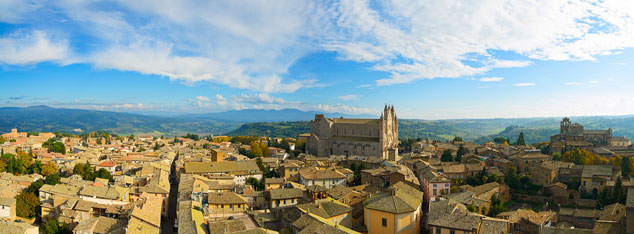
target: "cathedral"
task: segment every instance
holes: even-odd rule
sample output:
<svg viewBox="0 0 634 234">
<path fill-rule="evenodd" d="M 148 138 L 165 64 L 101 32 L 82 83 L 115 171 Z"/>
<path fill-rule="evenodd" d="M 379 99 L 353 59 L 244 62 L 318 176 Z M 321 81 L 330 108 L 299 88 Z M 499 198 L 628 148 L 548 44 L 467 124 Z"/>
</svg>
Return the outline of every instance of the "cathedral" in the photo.
<svg viewBox="0 0 634 234">
<path fill-rule="evenodd" d="M 306 149 L 309 154 L 318 156 L 341 155 L 353 155 L 375 157 L 393 160 L 398 156 L 398 122 L 394 111 L 394 107 L 386 105 L 380 119 L 359 119 L 333 118 L 327 118 L 322 114 L 315 115 L 315 119 L 311 121 L 310 126 L 311 131 L 306 143 Z"/>
</svg>

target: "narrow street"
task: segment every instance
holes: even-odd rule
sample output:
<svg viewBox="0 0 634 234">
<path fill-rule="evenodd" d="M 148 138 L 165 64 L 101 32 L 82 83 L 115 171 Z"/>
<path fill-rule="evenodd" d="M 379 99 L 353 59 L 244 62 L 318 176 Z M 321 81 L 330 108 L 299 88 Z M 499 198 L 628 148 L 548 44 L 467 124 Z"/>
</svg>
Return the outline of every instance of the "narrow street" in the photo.
<svg viewBox="0 0 634 234">
<path fill-rule="evenodd" d="M 168 218 L 163 217 L 161 221 L 161 230 L 162 228 L 161 234 L 169 234 L 176 233 L 173 228 L 175 221 L 177 218 L 177 201 L 178 185 L 178 181 L 174 178 L 176 178 L 176 173 L 175 162 L 178 158 L 177 156 L 172 163 L 170 171 L 170 189 L 169 200 L 168 205 L 169 203 Z"/>
</svg>

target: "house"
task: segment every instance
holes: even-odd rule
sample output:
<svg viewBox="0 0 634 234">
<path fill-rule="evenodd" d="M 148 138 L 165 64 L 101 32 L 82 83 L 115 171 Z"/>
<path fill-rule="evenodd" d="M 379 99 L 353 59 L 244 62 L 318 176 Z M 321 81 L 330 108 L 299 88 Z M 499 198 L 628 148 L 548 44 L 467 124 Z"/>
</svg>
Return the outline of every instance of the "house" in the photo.
<svg viewBox="0 0 634 234">
<path fill-rule="evenodd" d="M 149 196 L 141 207 L 137 207 L 135 206 L 130 214 L 130 218 L 128 222 L 127 230 L 126 234 L 159 234 L 161 231 L 161 208 L 162 200 L 155 197 Z"/>
<path fill-rule="evenodd" d="M 218 193 L 209 193 L 208 198 L 208 205 L 210 213 L 219 214 L 234 213 L 238 213 L 246 211 L 247 205 L 247 200 L 242 196 L 238 194 L 231 192 L 222 192 Z"/>
<path fill-rule="evenodd" d="M 270 191 L 268 190 L 280 188 L 283 184 L 284 182 L 284 178 L 266 178 L 265 181 L 265 191 Z"/>
<path fill-rule="evenodd" d="M 313 167 L 304 167 L 299 170 L 299 183 L 305 186 L 320 185 L 324 187 L 329 188 L 333 187 L 337 185 L 345 185 L 347 177 L 343 173 L 339 172 L 336 168 L 332 167 L 325 168 Z"/>
<path fill-rule="evenodd" d="M 129 203 L 129 189 L 117 186 L 97 186 L 91 185 L 83 188 L 79 193 L 79 197 L 84 200 L 102 204 L 114 204 L 123 205 Z"/>
<path fill-rule="evenodd" d="M 240 185 L 244 185 L 247 178 L 252 177 L 261 180 L 263 175 L 255 161 L 222 161 L 218 162 L 184 162 L 184 173 L 203 175 L 228 175 L 233 176 L 234 183 Z"/>
<path fill-rule="evenodd" d="M 85 219 L 81 220 L 78 224 L 73 230 L 73 234 L 83 234 L 87 233 L 96 234 L 125 234 L 126 221 L 121 219 L 112 218 L 100 216 L 93 218 Z"/>
<path fill-rule="evenodd" d="M 575 228 L 592 229 L 599 217 L 601 212 L 599 210 L 591 209 L 564 208 L 560 208 L 558 214 L 558 222 L 566 222 L 572 224 Z"/>
<path fill-rule="evenodd" d="M 14 198 L 10 198 L 2 197 L 4 198 L 0 198 L 0 219 L 7 219 L 11 221 L 15 219 L 16 217 L 16 199 Z"/>
<path fill-rule="evenodd" d="M 534 168 L 543 162 L 546 161 L 552 160 L 552 156 L 548 155 L 542 154 L 538 152 L 529 151 L 515 157 L 511 160 L 517 169 L 518 173 L 531 173 L 531 169 Z"/>
<path fill-rule="evenodd" d="M 299 171 L 300 165 L 294 162 L 285 162 L 280 165 L 280 173 L 283 178 L 288 181 L 298 182 L 299 180 Z"/>
<path fill-rule="evenodd" d="M 352 215 L 351 217 L 352 208 L 347 205 L 332 199 L 324 199 L 320 200 L 316 200 L 314 203 L 309 203 L 296 205 L 296 208 L 300 210 L 303 214 L 310 213 L 314 214 L 327 220 L 339 225 L 349 228 L 351 228 L 352 224 Z"/>
<path fill-rule="evenodd" d="M 11 234 L 15 233 L 32 234 L 38 234 L 39 232 L 39 227 L 28 223 L 24 223 L 8 222 L 0 221 L 0 232 L 3 233 Z"/>
<path fill-rule="evenodd" d="M 524 234 L 541 233 L 544 227 L 552 226 L 552 222 L 556 217 L 556 213 L 551 211 L 544 211 L 537 213 L 531 210 L 525 209 L 517 209 L 519 210 L 500 213 L 495 217 L 507 220 L 510 224 L 510 229 L 512 233 Z"/>
<path fill-rule="evenodd" d="M 375 196 L 371 197 L 364 202 L 364 221 L 366 225 L 368 233 L 407 233 L 416 234 L 420 233 L 420 223 L 423 197 L 424 193 L 402 182 L 398 182 L 390 187 L 388 192 L 382 193 Z"/>
<path fill-rule="evenodd" d="M 379 167 L 372 169 L 361 170 L 361 184 L 372 184 L 377 186 L 381 186 L 386 188 L 399 182 L 405 183 L 413 187 L 419 188 L 420 184 L 419 180 L 411 169 L 403 165 L 396 165 L 390 166 Z"/>
<path fill-rule="evenodd" d="M 424 201 L 429 203 L 430 202 L 435 201 L 437 196 L 444 194 L 450 194 L 451 181 L 446 177 L 442 174 L 437 172 L 433 169 L 431 167 L 427 167 L 419 172 L 420 179 L 419 180 L 421 185 L 421 189 L 424 193 Z"/>
<path fill-rule="evenodd" d="M 112 161 L 103 161 L 95 166 L 95 171 L 97 171 L 101 169 L 104 169 L 108 171 L 112 174 L 114 174 L 116 170 L 116 163 Z"/>
<path fill-rule="evenodd" d="M 574 164 L 570 162 L 552 161 L 545 161 L 533 168 L 530 175 L 530 179 L 532 183 L 537 185 L 544 186 L 554 183 L 557 179 L 559 172 L 560 168 L 571 168 Z"/>
<path fill-rule="evenodd" d="M 607 184 L 607 182 L 613 180 L 613 169 L 612 165 L 584 165 L 583 170 L 581 176 L 581 182 L 580 191 L 584 191 L 586 193 L 598 194 Z"/>
<path fill-rule="evenodd" d="M 269 192 L 270 199 L 270 203 L 269 208 L 275 208 L 284 207 L 296 205 L 298 203 L 299 199 L 303 197 L 303 192 L 301 189 L 293 188 L 281 188 L 279 189 L 271 189 Z"/>
</svg>

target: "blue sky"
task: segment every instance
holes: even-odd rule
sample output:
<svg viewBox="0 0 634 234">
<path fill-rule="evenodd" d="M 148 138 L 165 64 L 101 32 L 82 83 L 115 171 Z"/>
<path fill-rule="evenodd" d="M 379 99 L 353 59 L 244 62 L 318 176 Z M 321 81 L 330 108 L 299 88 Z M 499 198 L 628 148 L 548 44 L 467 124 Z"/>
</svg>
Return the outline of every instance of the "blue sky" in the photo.
<svg viewBox="0 0 634 234">
<path fill-rule="evenodd" d="M 289 108 L 319 111 L 378 115 L 384 104 L 394 104 L 399 117 L 430 119 L 634 114 L 634 48 L 634 3 L 626 0 L 598 2 L 576 1 L 511 1 L 493 0 L 464 4 L 459 1 L 247 1 L 90 1 L 86 0 L 34 1 L 0 0 L 0 106 L 29 106 L 34 105 L 157 114 L 203 113 L 248 108 L 276 109 Z"/>
</svg>

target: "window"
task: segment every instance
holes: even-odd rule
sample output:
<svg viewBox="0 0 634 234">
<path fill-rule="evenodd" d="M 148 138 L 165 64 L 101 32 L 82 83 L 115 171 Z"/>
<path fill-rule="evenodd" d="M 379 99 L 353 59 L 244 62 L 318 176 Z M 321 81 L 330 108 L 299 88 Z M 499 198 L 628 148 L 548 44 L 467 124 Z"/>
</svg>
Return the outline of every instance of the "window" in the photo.
<svg viewBox="0 0 634 234">
<path fill-rule="evenodd" d="M 445 187 L 450 187 L 449 183 L 447 183 L 446 182 Z"/>
<path fill-rule="evenodd" d="M 441 229 L 437 227 L 436 230 L 436 234 L 441 234 Z"/>
<path fill-rule="evenodd" d="M 386 218 L 382 218 L 382 225 L 383 227 L 387 227 L 387 219 Z"/>
<path fill-rule="evenodd" d="M 437 190 L 435 189 L 433 189 L 433 195 L 436 196 L 437 194 Z"/>
<path fill-rule="evenodd" d="M 450 234 L 455 234 L 455 230 L 450 230 Z"/>
<path fill-rule="evenodd" d="M 437 184 L 433 184 L 433 187 L 436 188 L 437 186 Z"/>
<path fill-rule="evenodd" d="M 525 164 L 528 164 L 528 160 L 527 161 L 526 159 Z"/>
</svg>

